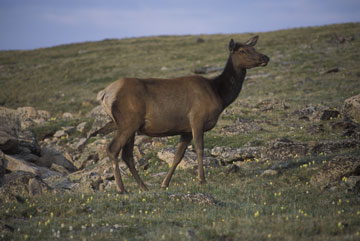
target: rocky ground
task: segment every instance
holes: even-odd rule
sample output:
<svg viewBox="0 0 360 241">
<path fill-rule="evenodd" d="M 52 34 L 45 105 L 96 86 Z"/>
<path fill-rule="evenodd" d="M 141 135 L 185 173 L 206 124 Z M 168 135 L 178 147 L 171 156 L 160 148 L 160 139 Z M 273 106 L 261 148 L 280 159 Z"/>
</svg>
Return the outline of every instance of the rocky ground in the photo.
<svg viewBox="0 0 360 241">
<path fill-rule="evenodd" d="M 14 110 L 3 107 L 0 108 L 0 200 L 5 201 L 19 201 L 29 196 L 40 195 L 46 192 L 82 192 L 87 193 L 108 190 L 114 188 L 114 178 L 109 160 L 106 153 L 106 145 L 111 140 L 113 127 L 110 119 L 99 105 L 89 113 L 86 121 L 75 122 L 69 121 L 75 118 L 69 113 L 65 113 L 62 118 L 66 124 L 55 129 L 45 130 L 40 137 L 35 137 L 34 130 L 55 120 L 49 112 L 35 109 L 31 107 L 25 107 Z M 339 118 L 330 127 L 335 130 L 341 130 L 343 136 L 341 140 L 299 142 L 286 138 L 279 138 L 271 140 L 261 145 L 257 143 L 248 143 L 242 147 L 236 148 L 225 146 L 216 146 L 205 149 L 205 165 L 213 167 L 222 166 L 228 166 L 228 172 L 236 172 L 247 162 L 252 161 L 269 163 L 268 168 L 260 171 L 259 175 L 275 175 L 285 169 L 290 167 L 287 161 L 291 159 L 298 159 L 308 156 L 316 156 L 332 155 L 331 159 L 311 177 L 310 183 L 323 189 L 328 188 L 336 188 L 346 180 L 347 189 L 360 193 L 360 157 L 336 154 L 345 149 L 360 150 L 360 94 L 346 100 L 340 112 L 323 106 L 309 106 L 291 113 L 293 117 L 306 120 L 312 122 L 307 132 L 312 133 L 321 132 L 324 128 L 321 121 Z M 171 165 L 175 149 L 172 138 L 152 138 L 138 135 L 135 140 L 134 157 L 138 169 L 145 169 L 152 164 L 149 157 L 156 155 L 158 159 Z M 243 120 L 239 119 L 221 128 L 221 135 L 228 136 L 246 133 L 250 131 L 263 131 L 256 120 Z M 196 168 L 196 154 L 190 145 L 179 168 L 190 169 Z M 261 102 L 256 106 L 264 111 L 268 111 L 274 108 L 287 108 L 285 103 L 274 102 Z M 121 162 L 121 170 L 125 177 L 129 176 L 126 166 Z M 154 176 L 163 176 L 167 173 L 150 173 Z M 69 123 L 76 123 L 76 125 L 66 125 Z M 306 162 L 302 165 L 312 165 Z"/>
</svg>

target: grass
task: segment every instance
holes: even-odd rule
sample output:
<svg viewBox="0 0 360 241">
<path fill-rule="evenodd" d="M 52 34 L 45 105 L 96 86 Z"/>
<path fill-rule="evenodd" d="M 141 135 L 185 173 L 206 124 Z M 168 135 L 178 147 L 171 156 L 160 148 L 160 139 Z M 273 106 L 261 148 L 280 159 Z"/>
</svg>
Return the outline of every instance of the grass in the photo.
<svg viewBox="0 0 360 241">
<path fill-rule="evenodd" d="M 106 193 L 84 194 L 67 193 L 60 195 L 47 194 L 40 197 L 27 199 L 22 203 L 3 203 L 0 214 L 15 231 L 10 235 L 5 233 L 4 240 L 46 240 L 51 237 L 63 240 L 78 240 L 84 238 L 91 240 L 231 240 L 333 240 L 355 240 L 359 238 L 360 226 L 360 205 L 356 196 L 350 193 L 346 194 L 341 190 L 330 192 L 323 192 L 309 185 L 309 178 L 323 162 L 319 162 L 307 167 L 300 167 L 303 159 L 293 163 L 292 168 L 284 170 L 278 176 L 263 176 L 256 174 L 256 170 L 266 169 L 268 164 L 257 162 L 244 163 L 239 173 L 224 174 L 227 167 L 206 169 L 209 182 L 204 186 L 199 186 L 192 172 L 180 170 L 176 173 L 171 186 L 167 191 L 159 191 L 160 179 L 145 174 L 149 171 L 141 171 L 141 175 L 152 187 L 150 192 L 137 192 L 135 184 L 132 179 L 125 179 L 126 184 L 132 192 L 123 196 L 116 194 L 115 190 Z M 180 199 L 170 199 L 168 193 L 199 193 L 211 193 L 218 202 L 218 205 L 199 204 Z M 163 163 L 156 167 L 151 166 L 157 170 L 166 169 Z"/>
<path fill-rule="evenodd" d="M 90 194 L 68 193 L 45 194 L 39 197 L 28 198 L 24 202 L 0 203 L 0 240 L 48 240 L 52 238 L 62 240 L 232 240 L 360 240 L 360 205 L 358 196 L 342 187 L 331 190 L 321 190 L 308 184 L 310 179 L 332 156 L 310 156 L 289 160 L 288 168 L 282 169 L 274 176 L 261 176 L 262 171 L 270 168 L 275 162 L 242 162 L 236 172 L 228 172 L 229 166 L 206 169 L 207 185 L 199 186 L 196 179 L 196 170 L 177 170 L 167 191 L 159 189 L 163 176 L 151 176 L 155 174 L 168 171 L 168 165 L 158 160 L 155 151 L 145 154 L 150 161 L 148 169 L 140 168 L 140 174 L 152 190 L 140 193 L 133 178 L 126 176 L 124 182 L 130 194 L 122 196 L 117 195 L 115 190 Z M 333 130 L 332 125 L 341 121 L 341 117 L 319 122 L 301 120 L 294 112 L 309 105 L 316 106 L 321 105 L 340 110 L 345 99 L 360 93 L 359 72 L 360 23 L 344 24 L 261 33 L 257 49 L 271 58 L 268 67 L 249 70 L 240 96 L 221 116 L 217 126 L 205 135 L 205 147 L 224 146 L 241 147 L 248 143 L 260 146 L 277 138 L 287 138 L 297 142 L 343 140 L 342 130 Z M 246 41 L 253 34 L 235 34 L 231 35 L 168 36 L 100 41 L 67 45 L 29 51 L 0 51 L 0 105 L 13 108 L 28 105 L 51 111 L 54 116 L 60 116 L 64 112 L 71 112 L 81 117 L 73 123 L 64 123 L 59 119 L 37 127 L 33 130 L 39 140 L 66 125 L 75 125 L 81 122 L 84 115 L 97 104 L 95 100 L 97 92 L 115 79 L 126 76 L 147 77 L 172 77 L 190 75 L 196 67 L 208 65 L 220 67 L 224 65 L 227 57 L 227 45 L 230 38 Z M 207 205 L 169 198 L 168 193 L 196 193 L 209 193 L 218 201 L 218 205 Z M 240 120 L 247 121 L 261 127 L 261 132 L 255 129 L 232 136 L 223 135 L 222 127 L 236 124 Z M 332 155 L 359 156 L 359 150 L 349 149 Z M 337 36 L 344 37 L 353 36 L 354 41 L 342 43 L 337 42 Z M 179 137 L 169 137 L 165 145 L 176 145 Z M 321 124 L 323 131 L 313 132 L 309 130 Z M 204 44 L 195 43 L 198 37 L 205 39 Z M 338 72 L 326 74 L 327 70 L 338 68 Z M 14 231 L 6 231 L 4 224 L 10 226 Z M 268 110 L 263 109 L 269 102 L 272 107 Z"/>
</svg>

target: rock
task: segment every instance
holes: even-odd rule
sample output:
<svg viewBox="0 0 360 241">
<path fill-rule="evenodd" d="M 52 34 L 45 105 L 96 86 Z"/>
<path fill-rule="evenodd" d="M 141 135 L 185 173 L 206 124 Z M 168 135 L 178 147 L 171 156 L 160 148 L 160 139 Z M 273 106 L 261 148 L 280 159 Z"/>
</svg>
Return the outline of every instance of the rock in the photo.
<svg viewBox="0 0 360 241">
<path fill-rule="evenodd" d="M 74 150 L 78 150 L 83 148 L 85 145 L 88 139 L 86 138 L 81 138 L 78 142 L 72 145 L 72 147 Z"/>
<path fill-rule="evenodd" d="M 353 192 L 357 194 L 359 194 L 360 192 L 360 176 L 350 176 L 346 179 L 343 179 L 347 181 L 343 181 L 343 182 L 348 189 L 348 190 Z"/>
<path fill-rule="evenodd" d="M 224 171 L 225 175 L 228 175 L 232 173 L 238 173 L 242 170 L 241 169 L 238 165 L 232 165 L 228 168 L 227 168 L 225 172 Z"/>
<path fill-rule="evenodd" d="M 329 120 L 331 119 L 340 117 L 340 112 L 336 110 L 327 109 L 323 109 L 315 112 L 311 115 L 310 120 L 315 121 L 320 121 Z"/>
<path fill-rule="evenodd" d="M 33 154 L 37 154 L 40 152 L 40 148 L 36 141 L 34 134 L 30 131 L 22 130 L 21 125 L 21 119 L 17 111 L 10 109 L 5 108 L 0 106 L 0 150 L 7 154 L 18 154 L 22 152 L 24 148 L 29 149 Z"/>
<path fill-rule="evenodd" d="M 4 165 L 5 169 L 13 172 L 16 171 L 20 171 L 29 172 L 33 174 L 42 178 L 42 179 L 55 175 L 61 175 L 60 173 L 52 171 L 50 169 L 43 167 L 36 166 L 36 165 L 32 163 L 28 163 L 23 160 L 16 158 L 13 157 L 5 154 L 5 158 Z"/>
<path fill-rule="evenodd" d="M 95 136 L 98 134 L 103 134 L 105 135 L 112 132 L 117 129 L 112 119 L 107 115 L 105 111 L 101 105 L 100 105 L 96 107 L 88 114 L 88 117 L 94 117 L 95 119 L 91 128 L 89 132 L 88 133 L 87 137 Z"/>
<path fill-rule="evenodd" d="M 345 100 L 341 110 L 344 117 L 344 118 L 352 120 L 356 123 L 360 123 L 360 94 L 349 98 Z"/>
<path fill-rule="evenodd" d="M 278 171 L 269 169 L 264 171 L 263 172 L 261 175 L 262 176 L 274 176 L 278 174 Z"/>
<path fill-rule="evenodd" d="M 250 120 L 238 119 L 240 120 L 236 120 L 233 124 L 229 125 L 225 125 L 225 126 L 221 128 L 221 134 L 227 136 L 231 136 L 239 134 L 247 134 L 250 132 L 262 131 L 263 129 L 256 124 L 255 121 Z"/>
<path fill-rule="evenodd" d="M 28 184 L 28 189 L 30 196 L 40 195 L 45 191 L 46 193 L 49 189 L 49 188 L 46 183 L 44 183 L 41 179 L 37 177 L 32 177 L 34 178 L 29 179 Z"/>
<path fill-rule="evenodd" d="M 334 68 L 330 69 L 324 72 L 324 74 L 336 73 L 340 71 L 340 69 L 338 68 Z"/>
<path fill-rule="evenodd" d="M 78 186 L 78 184 L 76 184 L 70 181 L 68 177 L 64 176 L 52 176 L 45 179 L 44 180 L 45 183 L 51 188 L 57 190 L 57 189 L 70 190 L 76 186 Z"/>
<path fill-rule="evenodd" d="M 63 130 L 68 134 L 70 135 L 74 133 L 75 133 L 76 129 L 75 127 L 71 126 L 63 126 L 62 129 Z"/>
<path fill-rule="evenodd" d="M 16 137 L 10 135 L 3 131 L 0 131 L 0 150 L 1 150 L 8 153 L 15 153 L 17 152 L 18 144 Z"/>
<path fill-rule="evenodd" d="M 169 199 L 174 200 L 185 200 L 190 202 L 195 203 L 210 205 L 217 205 L 218 203 L 215 199 L 214 197 L 209 194 L 200 193 L 188 194 L 184 194 L 176 193 L 174 194 L 170 194 L 168 195 Z"/>
<path fill-rule="evenodd" d="M 66 112 L 64 113 L 63 113 L 62 117 L 66 119 L 72 119 L 73 117 L 72 113 Z"/>
<path fill-rule="evenodd" d="M 166 162 L 170 166 L 172 165 L 174 157 L 175 157 L 175 148 L 171 147 L 166 147 L 157 153 L 157 157 L 162 160 Z M 178 166 L 184 169 L 185 169 L 194 167 L 197 163 L 196 162 L 196 153 L 194 156 L 194 152 L 189 158 L 189 154 L 185 153 L 185 154 L 182 160 Z"/>
<path fill-rule="evenodd" d="M 55 163 L 52 163 L 50 169 L 52 170 L 66 175 L 70 173 L 66 168 L 62 166 Z"/>
<path fill-rule="evenodd" d="M 77 131 L 81 133 L 83 133 L 85 131 L 87 124 L 87 122 L 83 122 L 79 124 L 78 124 L 76 128 Z"/>
<path fill-rule="evenodd" d="M 203 43 L 206 41 L 204 39 L 199 37 L 199 38 L 196 39 L 196 43 Z"/>
<path fill-rule="evenodd" d="M 68 171 L 72 172 L 77 170 L 75 166 L 68 160 L 62 155 L 62 153 L 55 149 L 50 147 L 45 147 L 41 149 L 41 156 L 36 164 L 40 166 L 49 167 L 53 166 L 52 165 L 52 164 L 56 164 L 62 166 L 68 170 Z"/>
<path fill-rule="evenodd" d="M 19 117 L 21 125 L 20 125 L 22 129 L 27 129 L 25 128 L 33 127 L 34 125 L 43 123 L 48 120 L 49 120 L 51 116 L 49 112 L 44 110 L 36 110 L 35 108 L 31 107 L 20 107 L 16 110 Z"/>
<path fill-rule="evenodd" d="M 69 180 L 71 181 L 75 181 L 77 185 L 73 184 L 72 189 L 74 191 L 85 193 L 94 193 L 94 192 L 99 190 L 100 188 L 100 184 L 105 183 L 99 174 L 99 173 L 92 171 L 88 172 L 86 172 L 79 174 L 81 175 L 75 174 L 73 174 L 69 176 Z"/>
<path fill-rule="evenodd" d="M 66 131 L 64 130 L 59 130 L 55 132 L 54 137 L 59 138 L 60 138 L 67 135 Z"/>
<path fill-rule="evenodd" d="M 343 140 L 333 141 L 329 141 L 311 142 L 305 143 L 302 145 L 306 145 L 308 149 L 307 151 L 309 154 L 330 153 L 335 153 L 340 151 L 344 149 L 351 149 L 349 148 L 356 149 L 360 149 L 360 140 L 352 139 L 347 139 Z"/>
<path fill-rule="evenodd" d="M 1 180 L 3 176 L 4 176 L 6 171 L 5 162 L 5 155 L 0 149 L 0 186 L 2 185 L 2 181 Z"/>
<path fill-rule="evenodd" d="M 98 153 L 97 153 L 96 149 L 93 148 L 93 145 L 88 145 L 90 146 L 86 146 L 82 152 L 80 158 L 74 162 L 75 167 L 80 170 L 84 168 L 89 164 L 97 162 L 99 159 Z"/>
<path fill-rule="evenodd" d="M 312 185 L 317 186 L 321 188 L 327 188 L 338 184 L 344 177 L 347 178 L 351 176 L 360 176 L 360 159 L 351 157 L 336 157 L 330 161 L 323 167 L 318 171 L 311 177 L 310 182 Z"/>
<path fill-rule="evenodd" d="M 46 192 L 49 192 L 51 189 L 41 178 L 36 175 L 32 173 L 21 171 L 14 171 L 9 174 L 5 175 L 4 180 L 4 185 L 0 189 L 0 198 L 7 202 L 14 201 L 19 200 L 17 199 L 30 196 L 39 195 Z"/>
<path fill-rule="evenodd" d="M 17 108 L 18 113 L 22 116 L 26 118 L 35 119 L 37 118 L 38 114 L 35 108 L 33 107 L 21 107 Z"/>
<path fill-rule="evenodd" d="M 275 161 L 287 160 L 293 158 L 297 155 L 300 156 L 304 156 L 307 152 L 307 145 L 303 143 L 296 143 L 288 139 L 284 138 L 279 138 L 272 141 L 267 142 L 265 145 L 265 149 L 263 149 L 261 155 L 262 159 L 277 160 Z"/>
</svg>

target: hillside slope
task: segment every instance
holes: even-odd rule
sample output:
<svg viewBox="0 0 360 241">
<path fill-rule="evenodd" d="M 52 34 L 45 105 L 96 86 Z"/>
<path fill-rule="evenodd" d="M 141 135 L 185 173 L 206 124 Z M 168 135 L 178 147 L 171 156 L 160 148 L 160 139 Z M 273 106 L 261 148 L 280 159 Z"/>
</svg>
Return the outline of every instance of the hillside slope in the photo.
<svg viewBox="0 0 360 241">
<path fill-rule="evenodd" d="M 13 108 L 24 106 L 30 106 L 51 111 L 52 114 L 67 112 L 83 114 L 97 104 L 95 100 L 97 92 L 114 80 L 123 77 L 171 77 L 194 74 L 192 72 L 196 67 L 207 66 L 223 67 L 228 56 L 227 47 L 230 37 L 240 41 L 246 41 L 252 34 L 236 34 L 232 35 L 175 36 L 169 36 L 123 39 L 117 39 L 66 45 L 28 51 L 0 51 L 0 105 Z M 257 49 L 271 57 L 271 63 L 265 68 L 248 71 L 248 79 L 241 94 L 241 99 L 248 98 L 263 99 L 273 95 L 287 100 L 290 105 L 324 103 L 335 108 L 346 98 L 360 92 L 358 67 L 360 62 L 359 48 L 360 44 L 360 23 L 344 24 L 261 33 Z M 336 68 L 340 71 L 329 75 L 323 74 L 328 70 Z M 204 39 L 205 43 L 196 43 L 199 37 Z"/>
</svg>

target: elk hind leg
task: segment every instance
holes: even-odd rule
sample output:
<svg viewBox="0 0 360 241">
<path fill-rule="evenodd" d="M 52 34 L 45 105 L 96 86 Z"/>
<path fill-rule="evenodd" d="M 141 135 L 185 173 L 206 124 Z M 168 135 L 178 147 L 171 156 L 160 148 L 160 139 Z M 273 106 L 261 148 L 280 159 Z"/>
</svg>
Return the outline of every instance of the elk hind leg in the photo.
<svg viewBox="0 0 360 241">
<path fill-rule="evenodd" d="M 122 151 L 122 158 L 125 162 L 140 188 L 145 191 L 149 190 L 148 189 L 147 187 L 141 179 L 135 167 L 133 156 L 134 139 L 135 135 L 133 135 L 124 147 Z"/>
<path fill-rule="evenodd" d="M 113 169 L 115 180 L 116 188 L 119 193 L 122 194 L 126 193 L 119 169 L 118 158 L 119 154 L 121 150 L 125 145 L 128 141 L 130 135 L 129 135 L 118 130 L 116 135 L 113 139 L 108 146 L 107 151 L 108 154 L 113 164 Z"/>
</svg>

